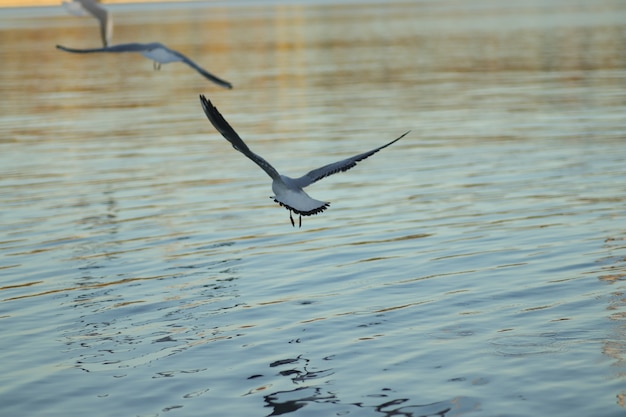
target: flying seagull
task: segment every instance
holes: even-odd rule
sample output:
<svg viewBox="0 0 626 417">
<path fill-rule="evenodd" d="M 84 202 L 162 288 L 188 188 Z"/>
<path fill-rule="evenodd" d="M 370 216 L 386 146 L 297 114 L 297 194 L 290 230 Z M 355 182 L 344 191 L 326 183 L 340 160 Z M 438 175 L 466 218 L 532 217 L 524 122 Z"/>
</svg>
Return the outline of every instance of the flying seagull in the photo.
<svg viewBox="0 0 626 417">
<path fill-rule="evenodd" d="M 272 179 L 272 189 L 275 194 L 272 198 L 275 202 L 289 210 L 291 224 L 295 228 L 295 223 L 291 213 L 293 212 L 299 215 L 299 227 L 301 227 L 302 217 L 320 213 L 327 209 L 330 203 L 311 198 L 303 189 L 315 182 L 333 174 L 346 171 L 355 166 L 359 162 L 394 143 L 409 133 L 408 131 L 389 143 L 374 149 L 313 170 L 298 178 L 293 178 L 279 174 L 277 170 L 263 158 L 251 151 L 235 131 L 207 98 L 200 94 L 201 104 L 206 115 L 217 131 L 221 133 L 224 138 L 232 144 L 233 148 L 245 155 L 263 169 Z"/>
<path fill-rule="evenodd" d="M 100 32 L 102 41 L 105 48 L 111 41 L 113 29 L 113 20 L 109 12 L 104 8 L 95 0 L 72 0 L 74 1 L 67 2 L 63 1 L 62 4 L 69 13 L 79 16 L 83 16 L 90 14 L 98 20 L 100 24 Z"/>
<path fill-rule="evenodd" d="M 194 69 L 206 78 L 215 83 L 223 87 L 230 89 L 232 88 L 232 84 L 209 73 L 183 54 L 177 51 L 168 48 L 162 44 L 157 42 L 151 43 L 131 43 L 114 45 L 101 48 L 80 49 L 76 49 L 58 45 L 56 47 L 61 50 L 73 53 L 88 53 L 109 52 L 113 53 L 134 52 L 138 52 L 149 59 L 154 60 L 154 69 L 160 69 L 161 65 L 172 62 L 183 62 Z"/>
</svg>

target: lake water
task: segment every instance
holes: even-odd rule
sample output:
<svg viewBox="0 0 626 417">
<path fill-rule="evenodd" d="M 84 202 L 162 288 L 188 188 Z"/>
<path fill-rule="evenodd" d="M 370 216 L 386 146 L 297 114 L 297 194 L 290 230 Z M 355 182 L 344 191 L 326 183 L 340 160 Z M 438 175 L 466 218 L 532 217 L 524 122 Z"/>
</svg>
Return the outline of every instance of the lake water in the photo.
<svg viewBox="0 0 626 417">
<path fill-rule="evenodd" d="M 100 46 L 96 20 L 67 15 L 62 8 L 4 9 L 0 14 L 0 414 L 4 416 L 436 416 L 621 416 L 626 414 L 626 8 L 624 1 L 442 1 L 398 2 L 236 2 L 112 5 L 115 43 L 162 41 L 235 86 L 231 91 L 212 84 L 181 63 L 166 64 L 158 71 L 141 55 L 74 55 L 54 49 L 56 44 L 80 48 Z M 299 175 L 310 169 L 376 147 L 411 129 L 411 134 L 346 173 L 327 178 L 306 189 L 313 197 L 332 202 L 324 214 L 303 218 L 302 229 L 291 227 L 287 211 L 270 200 L 270 178 L 217 134 L 202 112 L 197 94 L 206 94 L 252 148 L 286 174 Z"/>
</svg>

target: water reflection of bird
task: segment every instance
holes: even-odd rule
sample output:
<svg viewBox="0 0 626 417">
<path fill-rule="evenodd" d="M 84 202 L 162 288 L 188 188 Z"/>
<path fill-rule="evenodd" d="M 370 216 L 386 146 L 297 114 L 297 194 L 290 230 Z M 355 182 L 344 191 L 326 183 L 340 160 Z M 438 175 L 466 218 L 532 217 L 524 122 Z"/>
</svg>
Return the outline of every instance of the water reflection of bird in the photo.
<svg viewBox="0 0 626 417">
<path fill-rule="evenodd" d="M 100 24 L 100 32 L 103 46 L 108 46 L 111 41 L 113 30 L 113 20 L 111 14 L 96 1 L 94 0 L 74 0 L 69 2 L 63 1 L 62 4 L 69 13 L 79 16 L 83 16 L 90 14 L 98 20 Z"/>
<path fill-rule="evenodd" d="M 223 87 L 230 89 L 232 88 L 232 84 L 208 72 L 180 52 L 171 49 L 157 42 L 151 43 L 133 43 L 121 44 L 100 48 L 80 49 L 70 48 L 59 45 L 55 46 L 61 50 L 73 53 L 92 53 L 107 52 L 111 53 L 138 52 L 149 59 L 153 60 L 155 69 L 160 69 L 161 65 L 172 62 L 183 62 L 211 81 Z"/>
<path fill-rule="evenodd" d="M 276 195 L 272 197 L 274 201 L 289 210 L 291 223 L 295 228 L 295 223 L 292 216 L 292 212 L 299 214 L 299 227 L 301 227 L 301 217 L 322 213 L 331 203 L 313 199 L 302 189 L 321 179 L 336 173 L 346 171 L 355 166 L 359 162 L 394 143 L 409 133 L 408 131 L 389 143 L 374 149 L 328 165 L 313 170 L 298 178 L 292 178 L 279 174 L 273 166 L 260 156 L 251 151 L 239 136 L 207 98 L 200 94 L 201 104 L 206 115 L 212 124 L 233 147 L 261 167 L 272 179 L 272 190 Z"/>
</svg>

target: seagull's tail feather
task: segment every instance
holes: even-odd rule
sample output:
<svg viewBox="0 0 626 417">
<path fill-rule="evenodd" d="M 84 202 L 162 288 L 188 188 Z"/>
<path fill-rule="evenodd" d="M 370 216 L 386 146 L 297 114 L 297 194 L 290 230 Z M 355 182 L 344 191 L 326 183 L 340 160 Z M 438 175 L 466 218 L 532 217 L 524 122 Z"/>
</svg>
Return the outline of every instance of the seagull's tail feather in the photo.
<svg viewBox="0 0 626 417">
<path fill-rule="evenodd" d="M 276 194 L 275 196 L 271 197 L 275 202 L 293 212 L 303 216 L 307 216 L 321 213 L 329 207 L 330 203 L 314 199 L 301 189 L 295 189 L 284 187 L 282 183 L 275 182 L 273 185 L 273 189 Z"/>
<path fill-rule="evenodd" d="M 297 214 L 304 216 L 316 215 L 323 212 L 329 207 L 330 203 L 328 202 L 320 202 L 323 204 L 311 210 L 306 211 L 300 210 L 290 206 L 287 204 L 280 201 L 275 197 L 271 197 L 275 202 L 284 207 L 288 210 L 292 211 Z"/>
</svg>

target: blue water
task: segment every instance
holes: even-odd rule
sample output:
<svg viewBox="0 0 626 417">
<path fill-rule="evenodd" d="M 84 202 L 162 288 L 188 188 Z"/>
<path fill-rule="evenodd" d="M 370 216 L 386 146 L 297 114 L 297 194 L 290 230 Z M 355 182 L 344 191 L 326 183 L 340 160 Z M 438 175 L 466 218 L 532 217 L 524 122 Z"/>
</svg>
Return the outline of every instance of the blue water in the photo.
<svg viewBox="0 0 626 417">
<path fill-rule="evenodd" d="M 173 63 L 155 72 L 149 60 L 135 55 L 70 55 L 53 46 L 96 47 L 99 40 L 95 20 L 66 15 L 61 8 L 8 9 L 0 14 L 0 324 L 0 414 L 10 416 L 447 416 L 622 416 L 626 411 L 626 301 L 626 60 L 623 53 L 626 7 L 618 2 L 539 1 L 516 4 L 482 0 L 465 5 L 457 2 L 353 3 L 337 6 L 327 3 L 194 3 L 110 6 L 115 18 L 114 42 L 163 41 L 234 85 L 232 92 L 212 85 L 188 67 Z M 313 168 L 381 145 L 410 129 L 411 134 L 345 173 L 327 178 L 307 189 L 312 197 L 332 202 L 326 213 L 303 218 L 302 229 L 291 227 L 287 211 L 272 202 L 269 177 L 221 138 L 204 116 L 197 95 L 207 94 L 250 147 L 288 175 L 298 176 Z"/>
</svg>

